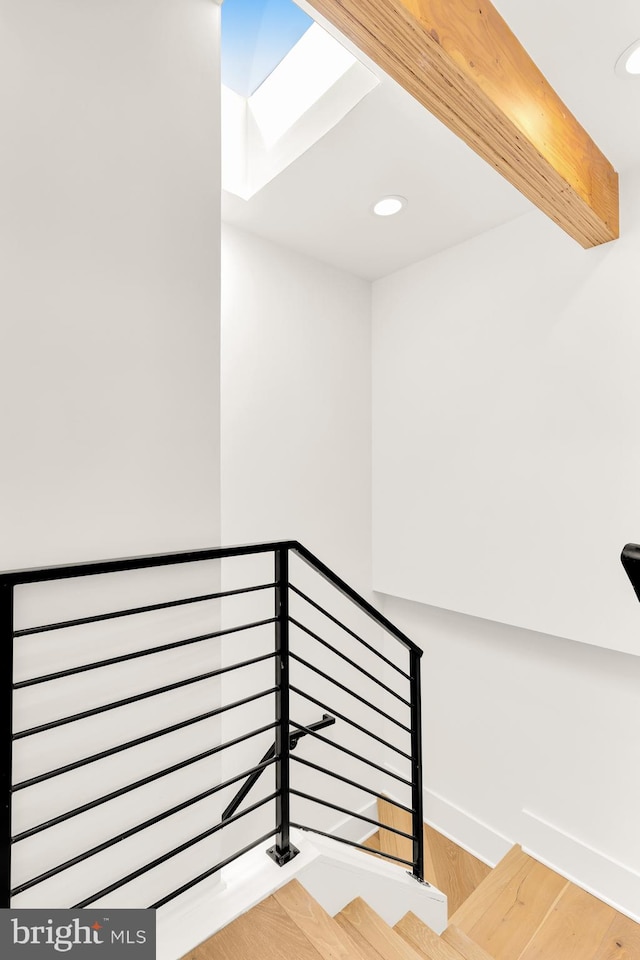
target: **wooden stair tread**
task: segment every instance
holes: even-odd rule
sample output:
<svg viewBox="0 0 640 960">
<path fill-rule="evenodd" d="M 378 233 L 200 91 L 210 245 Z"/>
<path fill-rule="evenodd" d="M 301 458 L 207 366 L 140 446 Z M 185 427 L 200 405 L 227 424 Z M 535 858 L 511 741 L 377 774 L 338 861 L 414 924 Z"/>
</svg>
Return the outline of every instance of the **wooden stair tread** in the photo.
<svg viewBox="0 0 640 960">
<path fill-rule="evenodd" d="M 414 914 L 409 911 L 393 928 L 411 946 L 427 960 L 461 960 L 461 956 L 457 950 L 444 940 Z"/>
<path fill-rule="evenodd" d="M 354 899 L 333 919 L 296 879 L 291 881 L 189 953 L 182 960 L 270 960 L 640 960 L 640 925 L 540 863 L 515 846 L 455 913 L 441 938 L 410 911 L 392 928 L 360 898 Z"/>
<path fill-rule="evenodd" d="M 434 871 L 435 885 L 447 895 L 449 911 L 452 915 L 491 872 L 490 867 L 425 823 L 424 828 L 425 848 L 430 848 Z"/>
<path fill-rule="evenodd" d="M 463 931 L 454 925 L 450 925 L 442 935 L 442 940 L 455 949 L 464 960 L 494 960 L 483 948 L 474 941 Z M 553 954 L 551 954 L 547 960 L 553 960 Z"/>
<path fill-rule="evenodd" d="M 616 915 L 616 910 L 575 885 L 569 883 L 544 921 L 520 956 L 517 960 L 546 960 L 550 957 L 565 960 L 593 960 L 600 946 L 605 939 Z"/>
<path fill-rule="evenodd" d="M 447 895 L 450 914 L 454 913 L 473 891 L 491 872 L 491 868 L 428 825 L 424 823 L 425 879 Z M 412 833 L 412 819 L 410 814 L 389 800 L 378 800 L 378 814 L 380 822 L 406 833 Z M 412 841 L 381 829 L 379 833 L 380 851 L 408 860 L 412 859 Z"/>
<path fill-rule="evenodd" d="M 359 930 L 355 927 L 344 917 L 339 913 L 334 918 L 337 923 L 356 945 L 360 951 L 365 960 L 383 960 L 381 955 L 364 937 Z"/>
<path fill-rule="evenodd" d="M 483 917 L 494 901 L 508 885 L 516 874 L 528 863 L 529 859 L 519 845 L 515 845 L 470 895 L 466 900 L 449 918 L 449 922 L 466 932 L 470 932 L 475 924 Z"/>
<path fill-rule="evenodd" d="M 275 898 L 270 896 L 231 923 L 189 954 L 190 960 L 255 960 L 256 956 L 263 960 L 325 960 Z"/>
<path fill-rule="evenodd" d="M 401 937 L 361 898 L 356 898 L 337 914 L 335 919 L 351 937 L 366 956 L 372 960 L 423 960 L 425 959 Z"/>
<path fill-rule="evenodd" d="M 273 894 L 274 898 L 292 920 L 312 943 L 314 947 L 325 960 L 364 960 L 362 953 L 344 930 L 304 888 L 297 880 L 292 880 Z"/>
<path fill-rule="evenodd" d="M 510 878 L 506 884 L 494 897 L 482 916 L 474 923 L 464 922 L 463 918 L 456 920 L 456 925 L 467 933 L 472 940 L 481 946 L 496 960 L 511 960 L 519 957 L 545 921 L 568 886 L 568 881 L 531 857 L 525 857 L 520 867 Z"/>
<path fill-rule="evenodd" d="M 617 913 L 594 955 L 593 960 L 638 960 L 640 956 L 640 925 L 629 918 Z"/>
<path fill-rule="evenodd" d="M 380 851 L 380 839 L 379 832 L 377 832 L 363 841 L 363 846 L 364 846 L 373 851 Z"/>
</svg>

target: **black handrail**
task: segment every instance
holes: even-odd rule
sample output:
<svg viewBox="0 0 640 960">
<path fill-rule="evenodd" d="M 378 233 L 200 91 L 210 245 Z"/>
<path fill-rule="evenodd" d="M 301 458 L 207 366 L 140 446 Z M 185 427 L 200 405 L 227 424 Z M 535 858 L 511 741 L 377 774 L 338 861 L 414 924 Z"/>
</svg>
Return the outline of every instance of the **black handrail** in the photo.
<svg viewBox="0 0 640 960">
<path fill-rule="evenodd" d="M 297 796 L 377 826 L 383 825 L 360 812 L 311 796 L 291 783 L 290 756 L 300 738 L 308 734 L 328 748 L 356 760 L 411 789 L 411 806 L 398 805 L 412 814 L 412 835 L 396 831 L 412 843 L 412 858 L 387 857 L 410 866 L 416 879 L 423 880 L 421 745 L 420 648 L 374 607 L 298 541 L 286 540 L 258 544 L 185 551 L 0 573 L 0 641 L 5 657 L 6 696 L 2 699 L 4 730 L 0 776 L 0 906 L 10 906 L 10 896 L 26 891 L 104 850 L 237 783 L 243 784 L 218 823 L 88 896 L 75 906 L 87 906 L 251 813 L 273 802 L 275 807 L 275 827 L 151 905 L 157 909 L 267 839 L 275 836 L 275 844 L 268 852 L 281 866 L 297 854 L 289 836 L 292 827 L 324 833 L 312 825 L 292 822 L 290 797 Z M 14 629 L 14 589 L 22 585 L 262 554 L 274 557 L 274 576 L 271 582 L 224 590 L 54 622 Z M 275 731 L 275 743 L 256 765 L 195 795 L 32 877 L 11 889 L 11 851 L 22 841 L 92 809 L 270 730 Z M 102 621 L 122 621 L 131 616 L 273 589 L 275 603 L 274 616 L 113 656 L 89 658 L 88 662 L 17 680 L 13 678 L 13 645 L 23 637 L 79 627 Z M 274 685 L 248 693 L 241 698 L 41 772 L 13 784 L 11 778 L 14 745 L 22 740 L 203 681 L 273 660 Z M 191 676 L 14 732 L 12 711 L 14 691 L 183 647 L 198 649 L 198 643 L 273 625 L 276 644 L 269 653 L 242 657 L 235 663 L 214 669 L 194 669 Z M 86 766 L 266 698 L 274 698 L 274 720 L 114 789 L 11 836 L 12 795 Z M 397 641 L 410 654 L 408 671 L 352 630 L 317 601 L 290 583 L 289 558 L 293 553 Z M 302 687 L 290 683 L 289 670 L 292 659 L 338 689 L 342 695 L 365 706 L 410 735 L 410 752 L 402 750 L 343 712 L 333 710 Z M 316 644 L 350 665 L 409 710 L 410 723 L 404 723 L 311 662 L 305 644 L 304 657 L 289 647 L 303 635 L 289 636 L 292 623 Z M 409 683 L 407 698 L 362 665 L 290 614 L 289 603 L 292 591 L 396 673 L 396 684 Z M 354 729 L 411 763 L 410 779 L 333 739 L 321 736 L 317 731 L 334 723 L 341 720 L 341 730 Z M 263 771 L 272 765 L 275 771 L 275 792 L 240 812 L 236 812 Z M 321 722 L 302 724 L 291 718 L 290 696 L 296 695 L 326 711 Z M 294 757 L 299 763 L 381 799 L 385 794 L 320 764 Z M 335 837 L 352 846 L 361 845 Z"/>
<path fill-rule="evenodd" d="M 629 543 L 623 548 L 620 559 L 638 599 L 640 600 L 640 545 Z"/>
<path fill-rule="evenodd" d="M 256 768 L 247 778 L 234 797 L 221 814 L 221 821 L 228 820 L 236 811 L 258 781 L 266 768 Z M 291 753 L 297 747 L 299 740 L 312 732 L 335 724 L 335 718 L 328 714 L 324 714 L 322 720 L 310 724 L 308 728 L 290 732 L 289 739 L 289 748 Z M 276 755 L 276 745 L 275 741 L 264 754 L 259 762 L 259 766 L 274 759 Z"/>
<path fill-rule="evenodd" d="M 350 586 L 332 570 L 305 547 L 297 541 L 293 541 L 289 548 L 309 565 L 326 580 L 352 601 L 372 619 L 398 640 L 406 649 L 415 653 L 418 657 L 422 656 L 421 648 Z"/>
<path fill-rule="evenodd" d="M 55 565 L 39 568 L 25 568 L 0 573 L 0 582 L 10 586 L 66 579 L 203 561 L 224 559 L 282 551 L 292 551 L 394 637 L 407 649 L 416 651 L 419 656 L 423 651 L 363 597 L 297 540 L 285 540 L 253 544 L 166 553 L 107 560 Z"/>
<path fill-rule="evenodd" d="M 241 545 L 219 548 L 209 548 L 95 561 L 88 561 L 72 564 L 51 565 L 39 568 L 24 568 L 0 573 L 0 582 L 10 585 L 17 585 L 67 579 L 181 564 L 224 559 L 268 553 L 272 553 L 279 548 L 290 549 L 299 546 L 296 541 L 274 541 L 250 545 Z"/>
</svg>

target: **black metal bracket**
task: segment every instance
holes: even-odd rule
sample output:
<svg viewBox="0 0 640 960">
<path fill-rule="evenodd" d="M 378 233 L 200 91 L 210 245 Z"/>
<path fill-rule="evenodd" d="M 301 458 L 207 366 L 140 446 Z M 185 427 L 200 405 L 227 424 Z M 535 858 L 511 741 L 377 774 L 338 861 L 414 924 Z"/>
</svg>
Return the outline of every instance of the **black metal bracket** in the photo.
<svg viewBox="0 0 640 960">
<path fill-rule="evenodd" d="M 289 843 L 288 849 L 284 852 L 281 853 L 276 845 L 273 846 L 267 849 L 266 853 L 280 868 L 290 861 L 300 852 L 293 844 Z"/>
<path fill-rule="evenodd" d="M 251 774 L 244 782 L 232 800 L 222 813 L 221 821 L 228 820 L 236 811 L 262 775 L 264 770 L 260 769 Z M 320 721 L 308 725 L 306 729 L 291 732 L 289 738 L 289 748 L 292 752 L 297 746 L 300 739 L 306 736 L 308 732 L 320 730 L 335 724 L 335 717 L 325 713 Z M 260 765 L 274 758 L 276 754 L 275 742 L 269 748 L 260 761 Z"/>
<path fill-rule="evenodd" d="M 428 887 L 434 886 L 428 881 L 418 876 L 414 872 L 406 871 L 407 875 L 417 882 L 423 886 Z"/>
</svg>

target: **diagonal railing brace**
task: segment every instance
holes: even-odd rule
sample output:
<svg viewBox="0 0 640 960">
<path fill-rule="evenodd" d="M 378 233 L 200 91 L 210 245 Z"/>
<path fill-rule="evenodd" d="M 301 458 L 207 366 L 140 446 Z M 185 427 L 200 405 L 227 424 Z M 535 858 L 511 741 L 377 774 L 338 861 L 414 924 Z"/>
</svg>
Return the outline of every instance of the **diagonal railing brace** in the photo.
<svg viewBox="0 0 640 960">
<path fill-rule="evenodd" d="M 222 813 L 221 820 L 224 821 L 232 817 L 257 782 L 265 769 L 255 771 L 247 778 L 232 800 Z M 305 737 L 310 731 L 316 731 L 335 724 L 335 718 L 329 714 L 324 714 L 322 720 L 309 724 L 307 728 L 291 732 L 289 739 L 289 750 L 293 751 L 301 738 Z M 269 748 L 258 763 L 262 764 L 274 758 L 276 754 L 276 746 L 275 741 Z"/>
</svg>

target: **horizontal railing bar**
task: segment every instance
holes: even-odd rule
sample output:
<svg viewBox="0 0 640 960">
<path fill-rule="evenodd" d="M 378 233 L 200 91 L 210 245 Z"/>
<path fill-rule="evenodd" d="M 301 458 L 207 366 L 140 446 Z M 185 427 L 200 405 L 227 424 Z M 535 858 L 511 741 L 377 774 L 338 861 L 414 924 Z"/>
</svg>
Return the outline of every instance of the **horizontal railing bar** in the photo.
<svg viewBox="0 0 640 960">
<path fill-rule="evenodd" d="M 256 736 L 274 729 L 277 725 L 276 721 L 243 735 L 209 749 L 199 754 L 174 764 L 159 771 L 75 808 L 48 821 L 28 829 L 12 837 L 11 843 L 17 843 L 29 837 L 37 834 L 107 802 L 180 770 L 201 760 L 206 759 Z"/>
<path fill-rule="evenodd" d="M 289 549 L 298 543 L 295 541 L 275 541 L 273 542 L 193 550 L 98 561 L 92 561 L 68 565 L 57 565 L 41 568 L 32 568 L 0 572 L 0 582 L 14 585 L 49 581 L 151 568 L 268 553 L 272 553 L 277 549 Z"/>
<path fill-rule="evenodd" d="M 330 802 L 291 788 L 291 794 L 303 799 L 313 802 L 363 821 L 384 830 L 400 836 L 406 839 L 413 841 L 413 835 L 389 826 L 371 818 Z"/>
<path fill-rule="evenodd" d="M 115 746 L 100 752 L 18 783 L 12 786 L 12 792 L 28 788 L 55 777 L 126 750 L 203 721 L 222 714 L 234 708 L 248 704 L 269 695 L 276 693 L 278 688 L 274 686 L 258 693 L 251 695 L 233 703 L 212 710 L 135 739 Z"/>
<path fill-rule="evenodd" d="M 397 720 L 389 714 L 367 700 L 333 677 L 312 664 L 292 651 L 290 651 L 290 658 L 298 662 L 317 675 L 330 682 L 343 691 L 367 707 L 394 724 L 407 733 L 411 734 L 411 728 Z"/>
<path fill-rule="evenodd" d="M 203 881 L 230 864 L 262 843 L 272 838 L 275 834 L 279 832 L 279 826 L 251 843 L 190 881 L 154 903 L 147 909 L 158 909 L 199 883 Z"/>
<path fill-rule="evenodd" d="M 359 783 L 333 771 L 329 770 L 318 765 L 301 757 L 292 755 L 291 758 L 294 761 L 317 771 L 332 778 L 340 781 L 365 792 L 381 800 L 389 802 L 388 796 L 373 789 L 363 784 Z M 397 802 L 393 800 L 393 805 L 398 807 L 411 815 L 413 812 L 411 808 Z"/>
<path fill-rule="evenodd" d="M 290 583 L 290 589 L 312 606 L 324 615 L 336 625 L 342 629 L 372 653 L 408 680 L 410 680 L 410 674 L 406 672 L 396 664 L 378 651 L 370 644 L 343 623 L 318 603 L 312 599 L 294 585 Z"/>
<path fill-rule="evenodd" d="M 243 588 L 221 591 L 213 593 L 170 601 L 161 602 L 152 604 L 65 621 L 22 629 L 15 631 L 13 636 L 17 638 L 34 634 L 47 632 L 119 618 L 196 603 L 219 599 L 256 592 L 275 587 L 275 583 L 267 583 Z"/>
<path fill-rule="evenodd" d="M 394 746 L 364 727 L 320 701 L 296 687 L 290 684 L 290 691 L 299 695 L 318 706 L 322 709 L 326 710 L 353 727 L 378 742 L 382 745 L 392 750 L 406 759 L 412 761 L 412 756 Z"/>
<path fill-rule="evenodd" d="M 375 769 L 407 786 L 412 787 L 412 782 L 391 771 L 369 759 L 317 733 L 302 725 L 291 720 L 291 724 L 306 731 L 310 735 L 319 740 L 328 746 L 334 748 L 343 753 Z"/>
<path fill-rule="evenodd" d="M 45 881 L 123 841 L 189 807 L 194 805 L 259 770 L 263 771 L 276 762 L 276 758 L 272 758 L 236 776 L 168 809 L 157 815 L 142 822 L 50 869 L 36 877 L 24 882 L 12 890 L 10 895 L 15 896 L 40 884 Z"/>
<path fill-rule="evenodd" d="M 67 670 L 60 670 L 56 673 L 49 673 L 27 680 L 20 680 L 12 686 L 14 690 L 21 690 L 25 687 L 31 687 L 38 683 L 46 683 L 50 680 L 60 680 L 64 677 L 70 677 L 88 670 L 96 670 L 102 667 L 109 667 L 116 663 L 123 663 L 128 660 L 137 660 L 141 657 L 148 657 L 155 653 L 161 653 L 165 650 L 175 650 L 179 647 L 186 647 L 192 644 L 227 636 L 233 633 L 240 633 L 244 630 L 251 630 L 255 627 L 261 627 L 271 623 L 275 623 L 275 617 L 271 617 L 267 620 L 260 620 L 255 623 L 244 623 L 238 627 L 229 627 L 225 630 L 216 630 L 212 633 L 205 633 L 197 637 L 190 637 L 186 640 L 175 640 L 171 643 L 163 643 L 156 647 L 149 647 L 145 650 L 137 650 L 133 653 L 126 653 L 119 657 L 112 657 L 107 660 L 98 660 L 93 663 L 87 663 L 77 667 L 71 667 Z"/>
<path fill-rule="evenodd" d="M 293 617 L 290 617 L 290 622 L 302 630 L 347 663 L 409 708 L 412 704 L 378 678 L 338 649 L 333 645 Z"/>
<path fill-rule="evenodd" d="M 297 541 L 290 545 L 290 549 L 304 561 L 312 567 L 325 579 L 356 605 L 372 619 L 381 626 L 407 649 L 413 651 L 417 657 L 421 657 L 424 651 L 374 607 L 305 547 Z"/>
<path fill-rule="evenodd" d="M 221 676 L 233 671 L 262 662 L 275 657 L 275 651 L 245 661 L 182 680 L 129 697 L 53 721 L 30 728 L 13 734 L 13 740 L 18 740 L 47 731 L 118 708 L 135 703 L 199 682 Z M 274 621 L 269 619 L 269 623 Z"/>
<path fill-rule="evenodd" d="M 22 681 L 13 684 L 13 689 L 17 690 L 37 684 L 59 679 L 76 674 L 151 655 L 165 651 L 244 631 L 256 627 L 270 624 L 275 622 L 275 618 L 269 618 L 264 620 L 221 630 L 178 641 L 174 641 L 169 643 L 92 663 L 75 667 Z"/>
<path fill-rule="evenodd" d="M 397 862 L 410 867 L 414 866 L 413 862 L 378 850 L 372 851 L 372 849 L 361 844 L 321 830 L 313 827 L 293 822 L 291 822 L 291 827 L 320 835 L 339 842 L 364 851 L 370 854 L 373 852 L 378 856 Z"/>
<path fill-rule="evenodd" d="M 275 799 L 279 795 L 276 791 L 225 821 L 221 822 L 183 843 L 143 866 L 114 882 L 72 907 L 72 909 L 81 909 L 87 906 L 97 899 L 108 894 L 134 880 L 163 863 L 223 829 L 230 824 L 237 821 Z"/>
</svg>

